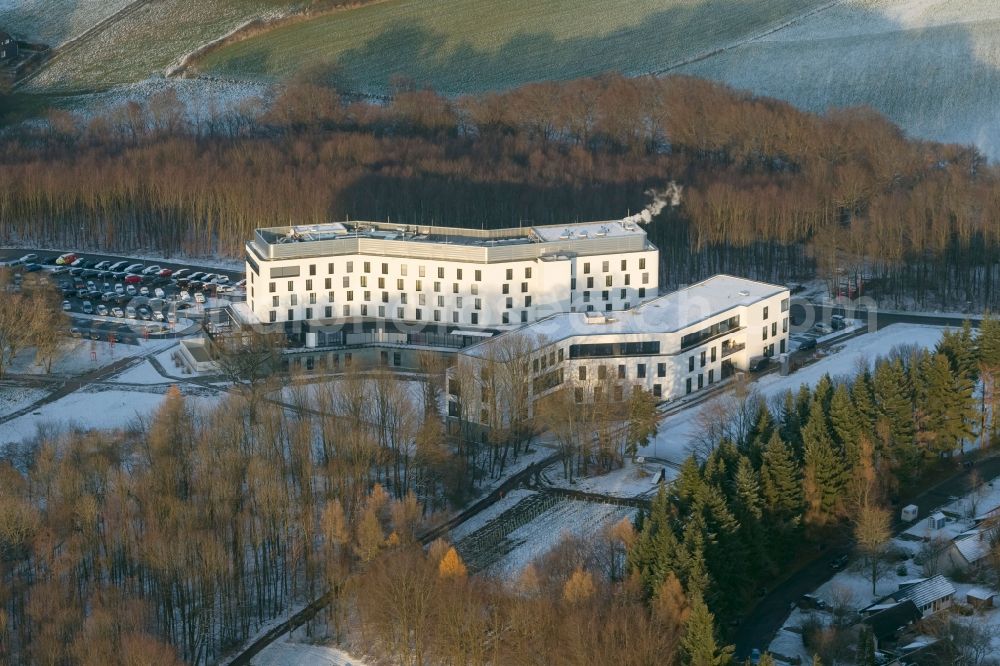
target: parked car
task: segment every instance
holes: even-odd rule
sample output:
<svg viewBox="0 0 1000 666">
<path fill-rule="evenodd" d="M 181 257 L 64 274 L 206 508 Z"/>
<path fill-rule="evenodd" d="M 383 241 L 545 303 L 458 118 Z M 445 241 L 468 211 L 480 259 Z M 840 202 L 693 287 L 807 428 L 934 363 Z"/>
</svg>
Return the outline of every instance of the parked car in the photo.
<svg viewBox="0 0 1000 666">
<path fill-rule="evenodd" d="M 153 310 L 152 314 L 154 319 L 159 322 L 165 321 L 165 317 L 162 310 Z"/>
<path fill-rule="evenodd" d="M 34 263 L 32 262 L 37 262 L 38 258 L 37 254 L 30 253 L 23 256 L 14 263 L 25 264 Z"/>
<path fill-rule="evenodd" d="M 93 304 L 89 301 L 83 301 L 82 306 L 81 304 L 82 310 L 85 314 L 93 314 Z"/>
<path fill-rule="evenodd" d="M 113 316 L 121 318 L 124 317 L 124 312 L 122 308 L 117 306 L 116 306 L 111 309 Z"/>
<path fill-rule="evenodd" d="M 128 266 L 124 269 L 124 272 L 132 274 L 137 274 L 141 272 L 143 268 L 143 264 L 136 263 Z"/>
<path fill-rule="evenodd" d="M 148 296 L 149 294 L 149 288 L 146 286 L 142 286 L 139 290 L 139 294 L 143 296 Z"/>
<path fill-rule="evenodd" d="M 815 349 L 817 345 L 816 339 L 811 337 L 803 337 L 797 339 L 798 343 L 797 351 L 805 351 Z"/>
<path fill-rule="evenodd" d="M 72 305 L 70 301 L 66 300 L 65 299 L 62 303 L 62 309 L 65 311 L 69 311 L 72 309 Z"/>
<path fill-rule="evenodd" d="M 70 334 L 74 337 L 78 338 L 82 336 L 82 333 L 80 329 L 76 327 L 74 327 L 70 329 Z"/>
<path fill-rule="evenodd" d="M 103 304 L 99 304 L 96 309 L 98 315 L 104 316 L 108 316 L 109 312 L 107 306 Z"/>
<path fill-rule="evenodd" d="M 187 279 L 192 281 L 200 279 L 201 277 L 205 275 L 205 273 L 203 272 L 193 272 L 187 276 Z"/>
<path fill-rule="evenodd" d="M 172 276 L 174 279 L 178 279 L 184 276 L 190 272 L 190 269 L 183 268 L 172 272 Z"/>
<path fill-rule="evenodd" d="M 125 288 L 123 284 L 119 283 L 115 285 L 115 291 L 120 295 L 124 293 L 125 292 Z"/>
<path fill-rule="evenodd" d="M 189 301 L 191 300 L 191 296 L 189 292 L 185 290 L 181 290 L 179 295 L 181 300 L 184 301 Z"/>
<path fill-rule="evenodd" d="M 833 330 L 842 330 L 846 327 L 846 323 L 844 315 L 832 315 L 831 317 L 830 324 Z"/>
<path fill-rule="evenodd" d="M 142 270 L 142 274 L 147 275 L 153 275 L 160 272 L 163 268 L 157 265 L 156 265 L 152 265 Z"/>
<path fill-rule="evenodd" d="M 173 270 L 168 268 L 164 268 L 159 271 L 157 275 L 160 277 L 164 277 L 166 278 L 170 277 L 173 273 Z"/>
<path fill-rule="evenodd" d="M 824 322 L 818 322 L 814 325 L 813 329 L 820 334 L 825 335 L 833 332 L 832 327 Z"/>
<path fill-rule="evenodd" d="M 82 257 L 78 257 L 72 261 L 70 265 L 75 268 L 86 268 L 85 261 Z"/>
<path fill-rule="evenodd" d="M 206 301 L 204 294 L 200 292 L 196 292 L 194 295 L 194 301 L 200 304 L 204 304 Z"/>
<path fill-rule="evenodd" d="M 165 293 L 163 289 L 158 287 L 154 289 L 154 296 L 157 298 L 163 298 L 165 297 Z"/>
<path fill-rule="evenodd" d="M 69 265 L 76 261 L 78 257 L 73 253 L 66 253 L 56 258 L 56 264 L 61 266 L 64 265 Z"/>
<path fill-rule="evenodd" d="M 770 362 L 770 358 L 766 356 L 755 356 L 750 359 L 748 366 L 749 372 L 758 372 L 767 368 Z"/>
<path fill-rule="evenodd" d="M 133 296 L 137 295 L 137 291 L 136 287 L 132 284 L 128 284 L 127 286 L 126 284 L 126 293 L 131 296 Z"/>
<path fill-rule="evenodd" d="M 166 318 L 169 323 L 176 323 L 177 319 L 176 313 L 175 312 L 171 310 L 166 313 Z"/>
<path fill-rule="evenodd" d="M 135 308 L 132 306 L 127 306 L 125 309 L 125 313 L 127 318 L 135 319 L 137 315 Z"/>
<path fill-rule="evenodd" d="M 108 271 L 109 270 L 113 272 L 117 272 L 122 271 L 124 267 L 128 265 L 128 261 L 120 261 L 115 263 L 108 267 Z"/>
<path fill-rule="evenodd" d="M 139 275 L 132 274 L 128 275 L 123 279 L 126 284 L 132 284 L 132 285 L 141 283 L 142 279 Z"/>
</svg>

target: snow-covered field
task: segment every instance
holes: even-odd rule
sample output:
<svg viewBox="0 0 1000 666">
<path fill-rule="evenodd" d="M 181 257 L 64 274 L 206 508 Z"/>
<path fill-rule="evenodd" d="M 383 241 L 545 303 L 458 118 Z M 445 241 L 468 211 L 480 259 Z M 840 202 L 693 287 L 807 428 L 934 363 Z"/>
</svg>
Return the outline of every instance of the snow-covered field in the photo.
<svg viewBox="0 0 1000 666">
<path fill-rule="evenodd" d="M 269 646 L 256 656 L 251 659 L 252 666 L 366 666 L 365 662 L 331 646 L 310 644 L 298 642 L 285 636 Z"/>
<path fill-rule="evenodd" d="M 949 142 L 974 143 L 993 159 L 1000 158 L 1000 125 L 996 121 L 996 101 L 1000 93 L 1000 4 L 994 0 L 848 0 L 763 37 L 748 41 L 676 70 L 688 74 L 719 80 L 735 87 L 787 100 L 807 110 L 822 112 L 831 107 L 870 106 L 902 126 L 912 136 Z"/>
<path fill-rule="evenodd" d="M 825 373 L 833 377 L 853 375 L 862 363 L 870 364 L 879 357 L 887 355 L 894 347 L 914 345 L 929 348 L 937 343 L 944 329 L 940 327 L 908 324 L 893 324 L 876 332 L 858 336 L 830 349 L 828 356 L 787 376 L 772 373 L 750 383 L 766 400 L 790 390 L 795 391 L 803 384 L 814 385 Z M 641 455 L 663 458 L 679 463 L 690 454 L 692 444 L 699 427 L 698 415 L 712 409 L 714 402 L 727 399 L 724 394 L 662 419 L 656 439 L 640 451 Z"/>
<path fill-rule="evenodd" d="M 0 0 L 0 26 L 21 38 L 56 46 L 84 32 L 129 4 L 133 0 Z"/>
</svg>

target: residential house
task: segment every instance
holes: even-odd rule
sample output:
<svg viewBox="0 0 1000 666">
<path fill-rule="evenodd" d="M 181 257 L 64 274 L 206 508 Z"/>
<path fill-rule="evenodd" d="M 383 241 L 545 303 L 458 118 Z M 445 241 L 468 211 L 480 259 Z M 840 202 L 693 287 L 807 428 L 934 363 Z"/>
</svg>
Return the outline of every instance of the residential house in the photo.
<svg viewBox="0 0 1000 666">
<path fill-rule="evenodd" d="M 942 575 L 938 575 L 933 577 L 904 582 L 899 584 L 899 590 L 889 596 L 894 600 L 902 602 L 908 600 L 912 601 L 920 611 L 924 618 L 952 606 L 956 590 L 949 580 Z"/>
<path fill-rule="evenodd" d="M 865 610 L 874 610 L 874 612 L 863 619 L 864 624 L 868 625 L 871 629 L 875 639 L 877 649 L 883 649 L 898 639 L 900 633 L 908 626 L 922 618 L 921 612 L 912 600 L 908 599 L 903 601 L 889 604 L 879 604 Z"/>
</svg>

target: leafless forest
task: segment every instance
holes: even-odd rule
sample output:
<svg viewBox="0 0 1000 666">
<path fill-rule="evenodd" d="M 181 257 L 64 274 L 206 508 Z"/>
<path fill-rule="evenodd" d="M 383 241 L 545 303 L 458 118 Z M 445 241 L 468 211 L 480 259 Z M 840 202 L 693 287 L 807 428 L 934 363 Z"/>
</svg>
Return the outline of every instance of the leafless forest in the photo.
<svg viewBox="0 0 1000 666">
<path fill-rule="evenodd" d="M 254 101 L 193 121 L 172 92 L 161 93 L 146 104 L 131 103 L 85 122 L 63 112 L 53 112 L 44 128 L 9 130 L 0 141 L 0 238 L 58 246 L 236 256 L 254 227 L 349 218 L 481 227 L 618 218 L 645 205 L 647 190 L 675 181 L 684 187 L 681 206 L 667 209 L 650 227 L 651 238 L 661 249 L 662 281 L 669 287 L 723 271 L 776 280 L 863 275 L 874 294 L 885 299 L 996 307 L 1000 188 L 999 173 L 972 148 L 911 141 L 882 117 L 866 109 L 837 110 L 821 117 L 704 81 L 682 77 L 632 79 L 609 77 L 532 85 L 502 93 L 451 100 L 401 84 L 389 104 L 348 101 L 334 90 L 302 80 L 282 87 L 264 114 Z"/>
</svg>

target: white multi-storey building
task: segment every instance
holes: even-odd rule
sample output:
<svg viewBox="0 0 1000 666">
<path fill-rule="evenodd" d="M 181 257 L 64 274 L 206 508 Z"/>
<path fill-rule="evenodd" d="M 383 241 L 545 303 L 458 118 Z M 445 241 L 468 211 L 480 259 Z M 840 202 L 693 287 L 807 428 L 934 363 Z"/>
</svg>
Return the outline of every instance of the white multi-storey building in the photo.
<svg viewBox="0 0 1000 666">
<path fill-rule="evenodd" d="M 257 320 L 265 323 L 310 322 L 315 325 L 361 319 L 420 326 L 435 324 L 451 327 L 516 328 L 560 312 L 609 312 L 627 310 L 658 296 L 658 250 L 649 242 L 642 227 L 624 220 L 592 223 L 489 230 L 478 230 L 365 222 L 352 222 L 258 229 L 246 246 L 247 304 Z"/>
<path fill-rule="evenodd" d="M 524 357 L 525 383 L 531 402 L 565 384 L 571 384 L 578 402 L 592 400 L 595 392 L 611 390 L 623 397 L 631 387 L 640 386 L 660 400 L 671 400 L 704 389 L 738 371 L 747 371 L 762 358 L 788 352 L 790 291 L 785 287 L 723 275 L 719 275 L 621 312 L 568 312 L 554 315 L 461 350 L 457 367 L 465 366 L 464 377 L 476 378 L 488 367 L 511 354 L 499 350 L 518 348 L 517 357 Z M 468 400 L 480 400 L 477 390 L 465 390 Z M 479 414 L 483 406 L 473 403 L 471 413 Z M 459 398 L 457 388 L 451 397 L 454 404 Z M 515 345 L 512 336 L 520 336 Z"/>
</svg>

